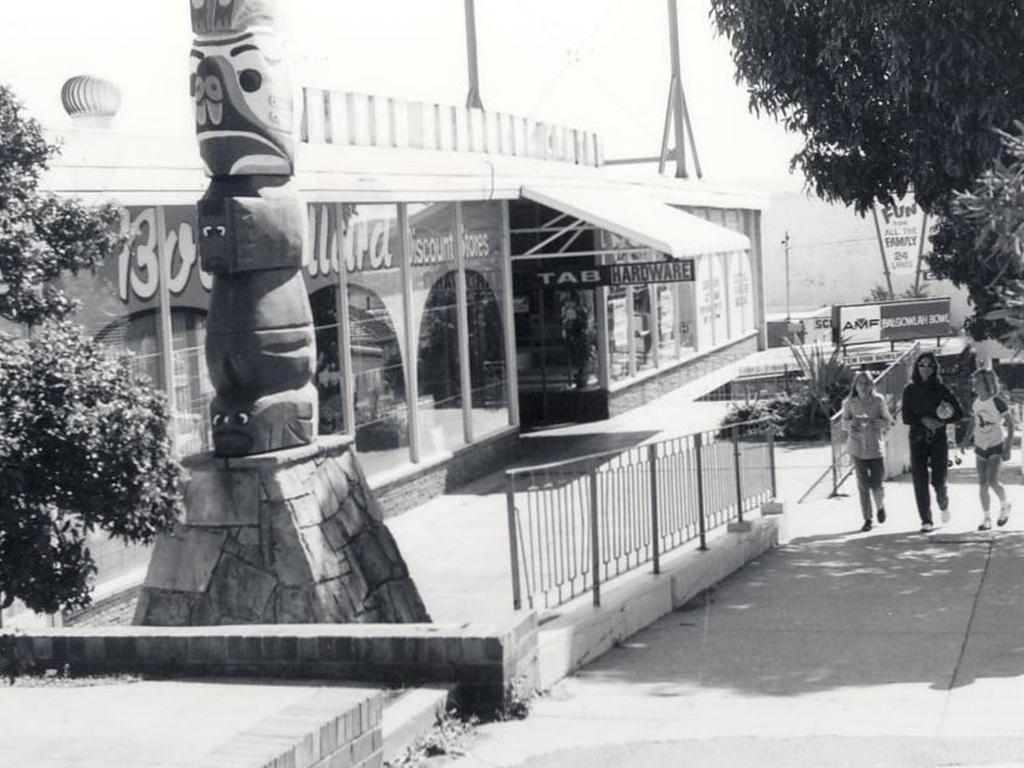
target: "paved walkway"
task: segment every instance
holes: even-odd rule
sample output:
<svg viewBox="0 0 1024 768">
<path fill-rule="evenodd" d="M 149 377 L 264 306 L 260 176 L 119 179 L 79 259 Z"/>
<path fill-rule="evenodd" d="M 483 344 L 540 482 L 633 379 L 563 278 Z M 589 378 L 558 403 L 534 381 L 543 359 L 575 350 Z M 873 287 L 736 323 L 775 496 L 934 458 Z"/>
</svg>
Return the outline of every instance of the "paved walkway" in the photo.
<svg viewBox="0 0 1024 768">
<path fill-rule="evenodd" d="M 387 521 L 434 622 L 457 622 L 490 619 L 511 609 L 511 583 L 504 473 L 496 472 L 455 492 L 448 493 Z M 520 466 L 528 466 L 629 447 L 716 427 L 729 408 L 724 402 L 695 402 L 694 398 L 730 379 L 738 368 L 738 364 L 712 373 L 701 382 L 694 382 L 631 411 L 606 421 L 548 429 L 523 435 Z M 820 446 L 780 446 L 777 454 L 779 486 L 795 501 L 828 465 L 829 447 Z"/>
<path fill-rule="evenodd" d="M 1006 471 L 1018 511 L 1005 530 L 976 533 L 978 502 L 972 473 L 960 469 L 951 482 L 952 523 L 930 535 L 919 534 L 910 482 L 892 482 L 888 488 L 889 521 L 868 534 L 860 534 L 856 499 L 819 500 L 790 509 L 786 525 L 792 541 L 743 569 L 687 609 L 672 613 L 538 698 L 527 721 L 485 725 L 469 754 L 454 765 L 473 766 L 869 766 L 1007 765 L 1024 758 L 1024 495 L 1017 474 Z"/>
</svg>

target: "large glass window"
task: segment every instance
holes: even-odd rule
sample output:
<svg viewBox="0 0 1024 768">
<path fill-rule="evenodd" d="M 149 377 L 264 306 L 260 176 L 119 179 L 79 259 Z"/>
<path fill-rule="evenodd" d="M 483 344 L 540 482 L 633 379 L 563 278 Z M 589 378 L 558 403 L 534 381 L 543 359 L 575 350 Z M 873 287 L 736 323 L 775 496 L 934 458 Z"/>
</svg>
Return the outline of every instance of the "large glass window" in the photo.
<svg viewBox="0 0 1024 768">
<path fill-rule="evenodd" d="M 652 287 L 656 292 L 657 298 L 657 320 L 659 351 L 659 364 L 663 365 L 679 359 L 681 353 L 676 322 L 676 284 L 660 284 Z"/>
<path fill-rule="evenodd" d="M 347 269 L 349 314 L 355 413 L 355 443 L 364 471 L 370 476 L 399 467 L 409 461 L 409 413 L 406 401 L 404 346 L 402 339 L 403 307 L 399 233 L 396 205 L 359 205 L 346 207 L 343 219 L 342 256 Z"/>
<path fill-rule="evenodd" d="M 656 320 L 653 315 L 651 297 L 653 288 L 649 285 L 638 285 L 633 287 L 634 337 L 634 351 L 637 371 L 643 371 L 654 367 L 654 335 L 653 327 Z"/>
<path fill-rule="evenodd" d="M 409 205 L 409 216 L 412 249 L 410 259 L 414 316 L 419 318 L 417 324 L 418 383 L 420 439 L 422 454 L 426 456 L 438 451 L 453 450 L 466 442 L 463 423 L 458 326 L 458 292 L 454 228 L 455 207 L 453 203 L 426 205 Z"/>
<path fill-rule="evenodd" d="M 343 387 L 338 339 L 338 287 L 334 285 L 319 289 L 310 295 L 317 351 L 316 372 L 314 379 L 319 401 L 319 434 L 337 434 L 345 431 L 343 397 L 342 393 Z"/>
<path fill-rule="evenodd" d="M 475 440 L 507 425 L 509 420 L 506 362 L 506 343 L 503 324 L 504 284 L 500 243 L 502 234 L 499 203 L 465 203 L 463 207 L 463 236 L 466 270 L 466 293 L 469 339 L 469 354 L 473 432 Z"/>
<path fill-rule="evenodd" d="M 179 454 L 185 456 L 212 449 L 209 404 L 214 392 L 207 371 L 205 355 L 206 314 L 200 311 L 174 308 L 172 314 L 173 385 L 174 389 L 176 447 Z"/>
<path fill-rule="evenodd" d="M 629 363 L 629 332 L 627 287 L 621 286 L 615 286 L 608 291 L 608 309 L 607 313 L 609 349 L 609 374 L 612 381 L 618 381 L 628 378 L 630 374 Z"/>
<path fill-rule="evenodd" d="M 135 371 L 144 375 L 149 379 L 155 388 L 162 388 L 163 376 L 162 360 L 159 351 L 157 331 L 158 312 L 154 309 L 141 312 L 121 319 L 108 325 L 96 334 L 95 341 L 103 345 L 106 354 L 113 358 L 128 357 Z"/>
</svg>

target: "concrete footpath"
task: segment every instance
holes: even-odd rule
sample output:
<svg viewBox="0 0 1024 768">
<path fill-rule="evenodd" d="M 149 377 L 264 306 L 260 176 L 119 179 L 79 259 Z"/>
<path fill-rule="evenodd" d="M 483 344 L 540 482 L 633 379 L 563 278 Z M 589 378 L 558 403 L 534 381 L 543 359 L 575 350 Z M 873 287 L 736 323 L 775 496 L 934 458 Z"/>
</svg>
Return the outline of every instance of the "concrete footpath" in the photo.
<svg viewBox="0 0 1024 768">
<path fill-rule="evenodd" d="M 979 507 L 973 471 L 963 468 L 950 478 L 952 522 L 929 535 L 920 534 L 910 481 L 888 483 L 888 522 L 864 535 L 855 498 L 820 499 L 788 509 L 786 524 L 790 543 L 768 553 L 680 610 L 670 614 L 538 697 L 525 721 L 485 725 L 458 766 L 823 766 L 867 766 L 1024 765 L 1024 498 L 1018 473 L 1006 470 L 1007 487 L 1018 510 L 1007 527 L 987 534 L 975 531 Z"/>
</svg>

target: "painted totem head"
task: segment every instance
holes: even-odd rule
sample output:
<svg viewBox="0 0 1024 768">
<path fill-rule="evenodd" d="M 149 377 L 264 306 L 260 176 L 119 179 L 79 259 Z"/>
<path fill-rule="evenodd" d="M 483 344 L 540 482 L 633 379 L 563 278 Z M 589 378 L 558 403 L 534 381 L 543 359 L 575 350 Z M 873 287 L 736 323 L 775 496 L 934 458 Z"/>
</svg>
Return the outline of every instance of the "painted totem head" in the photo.
<svg viewBox="0 0 1024 768">
<path fill-rule="evenodd" d="M 201 156 L 211 176 L 238 175 L 292 175 L 294 156 L 293 124 L 294 114 L 292 84 L 279 40 L 271 27 L 273 4 L 268 0 L 192 0 L 192 20 L 195 39 L 191 54 L 191 91 Z"/>
</svg>

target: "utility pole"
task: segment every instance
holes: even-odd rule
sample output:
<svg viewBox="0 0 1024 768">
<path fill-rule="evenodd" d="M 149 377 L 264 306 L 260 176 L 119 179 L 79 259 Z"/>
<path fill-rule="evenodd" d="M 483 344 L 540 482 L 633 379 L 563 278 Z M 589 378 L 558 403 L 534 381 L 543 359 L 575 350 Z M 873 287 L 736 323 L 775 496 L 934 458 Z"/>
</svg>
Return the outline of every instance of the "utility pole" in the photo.
<svg viewBox="0 0 1024 768">
<path fill-rule="evenodd" d="M 786 298 L 786 319 L 788 323 L 791 319 L 790 302 L 790 273 L 789 264 L 790 242 L 790 237 L 787 229 L 784 237 L 781 242 L 784 246 L 785 262 L 785 276 Z"/>
<path fill-rule="evenodd" d="M 466 107 L 483 109 L 479 86 L 477 59 L 477 51 L 474 0 L 465 0 L 465 19 L 467 50 L 467 61 L 469 84 L 469 89 L 466 102 Z"/>
</svg>

